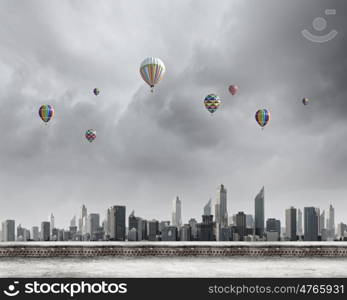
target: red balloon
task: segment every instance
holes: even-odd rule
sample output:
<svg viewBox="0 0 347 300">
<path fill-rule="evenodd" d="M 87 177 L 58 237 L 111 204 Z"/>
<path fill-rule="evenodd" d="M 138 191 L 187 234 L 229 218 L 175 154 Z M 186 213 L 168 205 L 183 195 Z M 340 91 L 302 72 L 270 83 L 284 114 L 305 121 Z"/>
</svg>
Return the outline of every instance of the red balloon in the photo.
<svg viewBox="0 0 347 300">
<path fill-rule="evenodd" d="M 229 88 L 229 92 L 233 95 L 235 95 L 236 94 L 238 90 L 238 86 L 234 85 L 230 85 Z"/>
</svg>

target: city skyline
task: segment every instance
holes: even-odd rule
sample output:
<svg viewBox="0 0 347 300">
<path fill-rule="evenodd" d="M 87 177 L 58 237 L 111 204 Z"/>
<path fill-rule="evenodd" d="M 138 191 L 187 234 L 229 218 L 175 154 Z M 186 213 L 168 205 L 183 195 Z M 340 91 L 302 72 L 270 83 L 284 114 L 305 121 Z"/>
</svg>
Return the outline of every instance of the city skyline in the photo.
<svg viewBox="0 0 347 300">
<path fill-rule="evenodd" d="M 222 202 L 224 214 L 228 216 L 227 203 L 227 190 L 222 183 L 217 189 L 217 195 L 214 205 L 216 214 L 212 214 L 212 202 L 210 198 L 208 203 L 201 207 L 201 217 L 207 228 L 213 223 L 216 241 L 223 240 L 232 233 L 225 229 L 235 226 L 241 239 L 249 235 L 272 240 L 276 240 L 283 236 L 288 240 L 294 241 L 303 234 L 304 240 L 312 240 L 324 235 L 324 239 L 338 236 L 337 233 L 343 236 L 347 229 L 346 224 L 342 221 L 335 223 L 335 208 L 330 204 L 329 208 L 321 210 L 317 207 L 304 207 L 303 217 L 300 208 L 289 207 L 284 210 L 285 222 L 281 222 L 278 216 L 264 216 L 264 207 L 266 202 L 264 185 L 254 198 L 254 212 L 250 214 L 244 211 L 235 212 L 230 214 L 230 218 L 223 219 L 218 216 L 221 210 L 220 206 Z M 51 212 L 47 220 L 42 220 L 40 235 L 43 240 L 48 240 L 55 233 L 55 237 L 62 228 L 78 233 L 82 236 L 94 234 L 96 239 L 104 239 L 104 235 L 119 239 L 126 236 L 126 226 L 128 230 L 128 239 L 133 240 L 141 239 L 147 236 L 147 226 L 153 229 L 157 228 L 155 232 L 159 232 L 163 222 L 169 231 L 176 228 L 175 239 L 180 235 L 189 236 L 196 231 L 190 226 L 196 226 L 192 222 L 197 222 L 195 218 L 190 217 L 185 223 L 181 218 L 182 208 L 182 202 L 177 195 L 173 200 L 171 210 L 172 220 L 167 222 L 165 218 L 155 219 L 136 216 L 133 208 L 127 219 L 126 212 L 126 206 L 114 205 L 108 208 L 105 215 L 89 211 L 84 203 L 80 209 L 80 215 L 76 217 L 76 213 L 71 217 L 70 226 L 61 227 L 55 226 L 56 216 Z M 16 223 L 17 237 L 19 232 L 24 236 L 37 236 L 40 224 L 28 228 L 20 223 Z M 6 232 L 8 227 L 15 231 L 15 219 L 7 219 L 2 222 L 1 234 L 5 241 L 8 235 L 12 236 L 14 234 Z M 156 236 L 152 236 L 149 240 L 156 240 Z M 328 218 L 324 218 L 326 210 Z M 305 231 L 301 230 L 302 223 Z M 209 236 L 210 232 L 202 235 Z M 203 230 L 198 226 L 198 231 Z"/>
</svg>

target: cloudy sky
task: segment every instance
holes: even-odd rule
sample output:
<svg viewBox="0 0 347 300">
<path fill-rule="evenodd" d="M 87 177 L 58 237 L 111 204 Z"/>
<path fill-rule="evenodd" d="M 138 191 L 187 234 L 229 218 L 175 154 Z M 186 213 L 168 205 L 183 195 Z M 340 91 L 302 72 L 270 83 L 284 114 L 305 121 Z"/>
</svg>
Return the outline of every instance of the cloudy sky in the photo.
<svg viewBox="0 0 347 300">
<path fill-rule="evenodd" d="M 336 208 L 336 220 L 347 222 L 347 44 L 346 40 L 347 8 L 345 1 L 252 0 L 226 1 L 168 1 L 129 0 L 121 1 L 22 1 L 2 0 L 0 6 L 0 123 L 2 130 L 0 146 L 0 220 L 12 218 L 27 227 L 37 224 L 54 212 L 58 227 L 66 227 L 73 214 L 77 214 L 82 203 L 86 204 L 89 212 L 103 213 L 110 205 L 127 205 L 127 216 L 133 208 L 137 215 L 146 218 L 169 219 L 172 199 L 177 195 L 183 200 L 183 220 L 194 217 L 200 220 L 203 206 L 211 196 L 215 200 L 217 186 L 223 182 L 228 190 L 228 204 L 229 214 L 242 210 L 253 214 L 253 199 L 261 187 L 265 185 L 266 217 L 284 218 L 284 208 L 311 206 L 327 208 L 331 202 Z M 160 57 L 164 62 L 168 71 L 152 95 L 139 74 L 139 64 L 148 56 Z M 335 29 L 339 34 L 328 43 L 314 43 L 302 37 L 301 32 L 305 28 L 319 36 Z M 212 118 L 203 105 L 203 99 L 209 92 L 221 96 L 222 105 Z M 38 108 L 43 104 L 53 104 L 56 114 L 46 127 L 38 116 Z M 262 132 L 254 118 L 255 111 L 266 107 L 271 113 L 272 119 Z M 317 16 L 327 19 L 327 28 L 320 32 L 313 28 L 312 22 Z M 90 128 L 97 130 L 97 139 L 91 144 L 84 139 L 84 132 Z M 227 90 L 229 84 L 238 84 L 239 94 L 232 97 Z M 336 16 L 324 16 L 325 8 L 336 9 Z M 307 107 L 300 102 L 303 96 L 312 99 Z M 91 93 L 94 87 L 100 88 L 101 94 L 96 97 Z"/>
</svg>

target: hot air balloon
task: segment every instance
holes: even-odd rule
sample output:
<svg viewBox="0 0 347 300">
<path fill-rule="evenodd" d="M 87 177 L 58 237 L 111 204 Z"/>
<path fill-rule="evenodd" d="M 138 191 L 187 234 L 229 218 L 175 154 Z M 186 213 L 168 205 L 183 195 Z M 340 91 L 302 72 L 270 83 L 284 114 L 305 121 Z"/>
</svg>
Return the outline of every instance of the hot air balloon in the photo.
<svg viewBox="0 0 347 300">
<path fill-rule="evenodd" d="M 217 110 L 221 103 L 219 96 L 214 94 L 210 94 L 205 97 L 204 102 L 206 108 L 211 114 L 215 112 Z"/>
<path fill-rule="evenodd" d="M 229 92 L 233 95 L 235 95 L 236 94 L 238 90 L 238 86 L 234 85 L 230 85 L 229 88 Z"/>
<path fill-rule="evenodd" d="M 147 57 L 141 64 L 140 69 L 140 73 L 143 79 L 151 88 L 151 92 L 153 92 L 154 87 L 162 78 L 166 70 L 166 68 L 164 64 L 161 59 L 153 57 Z"/>
<path fill-rule="evenodd" d="M 99 95 L 100 91 L 98 88 L 94 88 L 93 92 L 95 96 Z"/>
<path fill-rule="evenodd" d="M 90 142 L 94 142 L 93 141 L 96 137 L 96 131 L 92 129 L 88 129 L 85 134 L 86 139 Z"/>
<path fill-rule="evenodd" d="M 267 125 L 270 119 L 270 112 L 266 109 L 261 109 L 257 111 L 255 115 L 255 118 L 257 122 L 262 128 L 266 125 Z"/>
<path fill-rule="evenodd" d="M 42 105 L 39 109 L 39 115 L 43 121 L 47 124 L 47 122 L 51 120 L 51 119 L 54 115 L 54 110 L 52 106 L 50 105 Z"/>
<path fill-rule="evenodd" d="M 309 103 L 309 99 L 307 98 L 303 98 L 302 101 L 303 104 L 306 105 Z"/>
</svg>

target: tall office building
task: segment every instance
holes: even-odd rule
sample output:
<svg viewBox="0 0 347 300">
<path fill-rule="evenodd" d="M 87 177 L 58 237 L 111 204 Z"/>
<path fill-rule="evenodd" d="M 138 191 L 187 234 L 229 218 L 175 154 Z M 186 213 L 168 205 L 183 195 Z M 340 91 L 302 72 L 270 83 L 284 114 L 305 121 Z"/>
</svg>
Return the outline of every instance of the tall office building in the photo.
<svg viewBox="0 0 347 300">
<path fill-rule="evenodd" d="M 197 226 L 197 240 L 202 241 L 212 241 L 214 240 L 213 227 L 213 215 L 207 216 L 203 215 L 202 218 L 202 223 L 198 223 Z"/>
<path fill-rule="evenodd" d="M 345 235 L 347 231 L 347 225 L 341 222 L 337 226 L 337 236 L 338 238 L 343 240 L 345 237 Z"/>
<path fill-rule="evenodd" d="M 75 227 L 76 225 L 76 216 L 74 215 L 70 222 L 70 226 Z"/>
<path fill-rule="evenodd" d="M 297 218 L 296 220 L 297 214 L 297 210 L 293 207 L 291 207 L 285 210 L 286 235 L 286 238 L 290 240 L 291 241 L 296 241 L 297 239 Z"/>
<path fill-rule="evenodd" d="M 147 230 L 148 240 L 151 241 L 156 241 L 159 233 L 159 222 L 156 220 L 151 220 L 149 221 L 148 221 L 146 225 L 147 225 Z"/>
<path fill-rule="evenodd" d="M 175 226 L 180 227 L 182 224 L 182 219 L 181 215 L 182 203 L 178 196 L 173 200 L 172 213 L 172 226 Z"/>
<path fill-rule="evenodd" d="M 224 186 L 225 185 L 221 184 L 218 189 L 217 194 L 215 206 L 215 222 L 221 226 L 222 227 L 227 227 L 228 225 L 228 221 L 227 202 L 227 191 Z"/>
<path fill-rule="evenodd" d="M 37 226 L 33 226 L 31 229 L 31 239 L 34 241 L 39 241 L 40 237 L 39 236 L 39 227 Z"/>
<path fill-rule="evenodd" d="M 325 211 L 323 210 L 319 217 L 319 229 L 318 231 L 319 235 L 322 235 L 322 233 L 325 229 Z"/>
<path fill-rule="evenodd" d="M 20 223 L 17 227 L 17 241 L 25 241 L 25 231 L 26 229 L 21 226 L 21 225 Z"/>
<path fill-rule="evenodd" d="M 13 220 L 6 220 L 2 222 L 2 240 L 5 242 L 15 241 L 15 221 Z"/>
<path fill-rule="evenodd" d="M 258 237 L 263 237 L 264 233 L 264 185 L 262 188 L 255 198 L 255 211 L 254 215 L 255 231 L 255 235 L 260 236 Z"/>
<path fill-rule="evenodd" d="M 137 237 L 139 241 L 144 240 L 146 240 L 148 235 L 147 228 L 147 220 L 143 219 L 139 217 L 137 217 L 137 226 L 138 224 L 137 231 Z"/>
<path fill-rule="evenodd" d="M 328 217 L 326 226 L 328 235 L 331 239 L 332 238 L 335 236 L 335 220 L 334 222 L 335 216 L 335 211 L 332 205 L 330 205 L 328 211 Z"/>
<path fill-rule="evenodd" d="M 197 219 L 191 218 L 188 223 L 191 229 L 191 240 L 197 240 L 198 235 L 197 230 L 198 230 L 197 228 L 197 224 L 198 224 L 196 220 Z"/>
<path fill-rule="evenodd" d="M 191 226 L 190 228 L 189 224 L 186 224 L 182 226 L 181 227 L 179 231 L 180 242 L 181 241 L 190 241 L 191 239 Z"/>
<path fill-rule="evenodd" d="M 46 221 L 42 222 L 41 223 L 41 240 L 44 241 L 49 241 L 50 239 L 50 222 Z"/>
<path fill-rule="evenodd" d="M 132 235 L 131 239 L 136 241 L 137 240 L 138 240 L 137 234 L 138 226 L 138 219 L 135 215 L 135 211 L 133 210 L 129 216 L 128 219 L 128 240 L 129 238 L 129 233 L 132 229 Z"/>
<path fill-rule="evenodd" d="M 206 205 L 204 207 L 204 215 L 211 215 L 212 213 L 212 202 L 211 198 L 210 198 Z"/>
<path fill-rule="evenodd" d="M 254 226 L 254 220 L 253 215 L 249 214 L 246 214 L 246 227 L 248 228 L 252 228 L 253 230 Z"/>
<path fill-rule="evenodd" d="M 51 213 L 50 218 L 50 234 L 52 238 L 52 231 L 55 227 L 55 219 L 53 213 Z"/>
<path fill-rule="evenodd" d="M 96 240 L 96 233 L 97 233 L 100 226 L 100 215 L 96 213 L 91 213 L 88 215 L 87 222 L 87 232 L 90 236 L 90 240 Z"/>
<path fill-rule="evenodd" d="M 280 235 L 281 231 L 281 224 L 280 220 L 273 218 L 268 218 L 266 222 L 266 231 L 269 232 L 278 232 Z"/>
<path fill-rule="evenodd" d="M 298 236 L 302 236 L 303 234 L 303 217 L 301 209 L 298 209 L 297 212 L 297 234 Z"/>
<path fill-rule="evenodd" d="M 236 215 L 236 226 L 237 232 L 239 235 L 240 242 L 241 241 L 243 241 L 245 236 L 246 236 L 246 216 L 244 212 L 238 212 Z"/>
<path fill-rule="evenodd" d="M 304 210 L 304 231 L 305 229 L 304 236 L 304 240 L 307 241 L 317 241 L 318 239 L 318 217 L 317 212 L 315 207 L 305 207 Z"/>
<path fill-rule="evenodd" d="M 108 218 L 107 222 L 109 227 L 110 232 L 109 235 L 110 240 L 119 241 L 124 241 L 125 239 L 125 234 L 126 224 L 125 226 L 126 220 L 125 222 L 126 207 L 124 206 L 112 206 L 108 211 Z"/>
<path fill-rule="evenodd" d="M 87 215 L 87 209 L 85 205 L 83 204 L 81 208 L 81 214 L 79 220 L 78 229 L 82 234 L 87 231 L 86 230 L 84 227 L 86 223 Z"/>
</svg>

